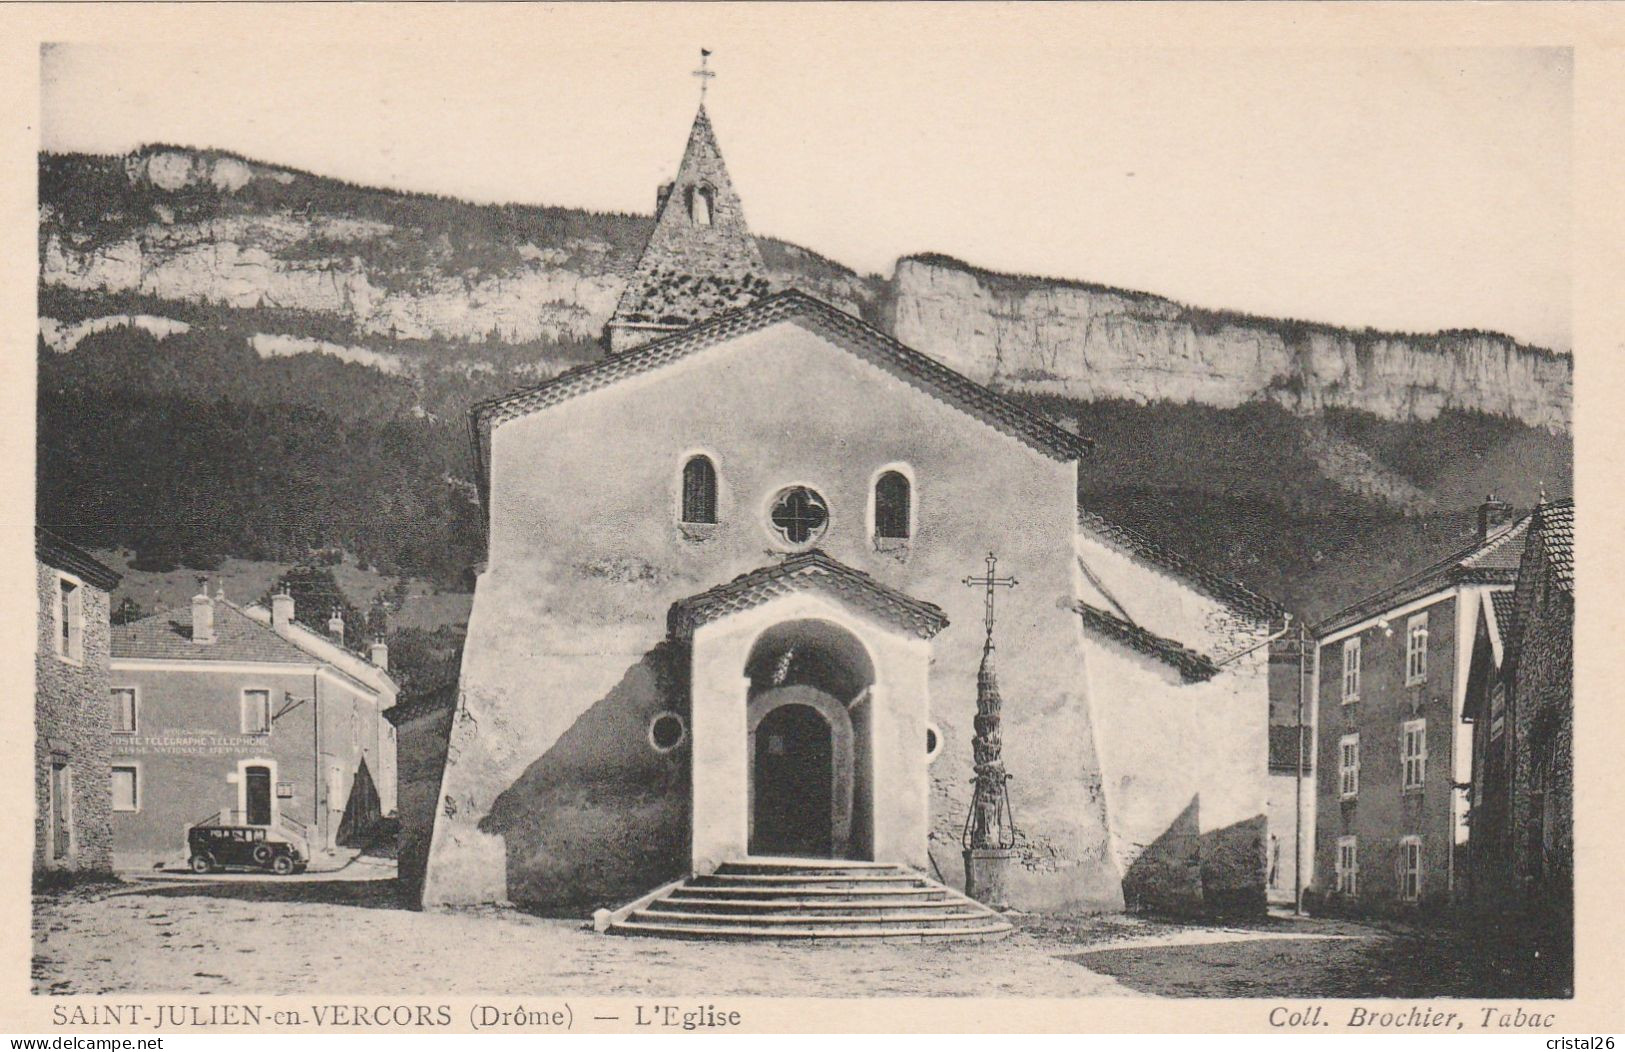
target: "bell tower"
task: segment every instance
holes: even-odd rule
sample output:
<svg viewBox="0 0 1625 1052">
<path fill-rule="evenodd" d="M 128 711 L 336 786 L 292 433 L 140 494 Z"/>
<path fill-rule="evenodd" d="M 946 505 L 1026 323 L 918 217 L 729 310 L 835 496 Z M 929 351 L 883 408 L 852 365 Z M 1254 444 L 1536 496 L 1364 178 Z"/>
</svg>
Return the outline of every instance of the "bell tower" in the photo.
<svg viewBox="0 0 1625 1052">
<path fill-rule="evenodd" d="M 694 74 L 701 79 L 701 100 L 676 177 L 657 191 L 655 223 L 635 272 L 606 327 L 609 351 L 618 353 L 695 324 L 714 315 L 749 303 L 769 292 L 765 264 L 745 221 L 742 205 L 730 179 L 705 106 L 705 91 L 714 73 L 708 69 L 709 52 L 702 50 L 702 65 Z"/>
</svg>

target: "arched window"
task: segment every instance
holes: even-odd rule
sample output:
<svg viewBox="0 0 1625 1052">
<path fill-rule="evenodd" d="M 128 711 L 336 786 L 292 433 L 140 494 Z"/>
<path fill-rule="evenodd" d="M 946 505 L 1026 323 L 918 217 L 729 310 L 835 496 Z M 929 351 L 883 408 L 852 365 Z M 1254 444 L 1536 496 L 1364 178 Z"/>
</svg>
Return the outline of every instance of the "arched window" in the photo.
<svg viewBox="0 0 1625 1052">
<path fill-rule="evenodd" d="M 878 539 L 906 539 L 910 537 L 911 499 L 910 483 L 906 476 L 896 471 L 887 471 L 880 476 L 875 485 L 875 531 Z"/>
<path fill-rule="evenodd" d="M 714 215 L 715 195 L 711 187 L 701 184 L 689 189 L 689 207 L 691 220 L 695 226 L 712 226 Z"/>
<path fill-rule="evenodd" d="M 717 483 L 715 469 L 710 459 L 703 455 L 696 455 L 687 461 L 683 470 L 682 507 L 682 522 L 697 524 L 714 524 L 717 520 Z"/>
</svg>

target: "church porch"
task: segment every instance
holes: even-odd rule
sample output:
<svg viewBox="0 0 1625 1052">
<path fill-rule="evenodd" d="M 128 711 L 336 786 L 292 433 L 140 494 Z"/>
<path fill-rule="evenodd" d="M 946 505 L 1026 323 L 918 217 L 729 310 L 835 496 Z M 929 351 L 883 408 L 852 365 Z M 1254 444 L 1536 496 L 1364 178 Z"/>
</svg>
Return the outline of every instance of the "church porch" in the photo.
<svg viewBox="0 0 1625 1052">
<path fill-rule="evenodd" d="M 930 639 L 947 623 L 941 612 L 814 551 L 759 570 L 674 605 L 671 635 L 688 645 L 691 797 L 690 874 L 616 910 L 597 913 L 596 927 L 618 933 L 708 937 L 953 937 L 1001 935 L 1010 928 L 997 914 L 927 877 Z"/>
</svg>

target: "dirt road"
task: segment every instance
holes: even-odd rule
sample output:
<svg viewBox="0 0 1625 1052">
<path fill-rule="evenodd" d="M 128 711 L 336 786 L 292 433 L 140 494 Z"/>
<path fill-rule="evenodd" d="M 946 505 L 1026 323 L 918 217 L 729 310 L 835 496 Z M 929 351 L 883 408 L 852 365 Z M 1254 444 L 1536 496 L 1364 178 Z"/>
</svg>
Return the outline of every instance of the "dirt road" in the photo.
<svg viewBox="0 0 1625 1052">
<path fill-rule="evenodd" d="M 35 897 L 33 981 L 36 993 L 347 994 L 633 994 L 851 997 L 898 996 L 1088 997 L 1154 994 L 1179 997 L 1394 996 L 1535 996 L 1551 968 L 1505 967 L 1448 935 L 1333 921 L 1273 919 L 1239 927 L 1183 925 L 1125 917 L 1021 918 L 1018 932 L 999 942 L 974 944 L 832 944 L 679 942 L 595 935 L 578 920 L 549 919 L 504 909 L 419 914 L 398 909 L 388 871 L 361 866 L 345 880 L 169 876 L 39 895 Z"/>
</svg>

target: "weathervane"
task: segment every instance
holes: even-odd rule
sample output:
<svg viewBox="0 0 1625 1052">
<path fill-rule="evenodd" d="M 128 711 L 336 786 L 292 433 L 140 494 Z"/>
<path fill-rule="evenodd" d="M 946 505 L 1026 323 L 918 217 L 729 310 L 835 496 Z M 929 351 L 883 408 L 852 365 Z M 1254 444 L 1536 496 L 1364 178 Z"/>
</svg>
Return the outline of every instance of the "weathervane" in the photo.
<svg viewBox="0 0 1625 1052">
<path fill-rule="evenodd" d="M 984 621 L 986 633 L 986 645 L 991 648 L 995 614 L 995 589 L 999 587 L 1014 587 L 1019 583 L 1014 577 L 998 577 L 996 573 L 996 555 L 990 551 L 986 558 L 987 570 L 986 575 L 981 577 L 965 576 L 962 583 L 967 586 L 985 586 L 986 591 Z"/>
<path fill-rule="evenodd" d="M 701 66 L 690 74 L 700 79 L 701 89 L 701 105 L 704 103 L 708 86 L 710 80 L 716 77 L 716 73 L 708 69 L 708 61 L 711 51 L 703 48 L 699 51 L 701 55 Z"/>
</svg>

